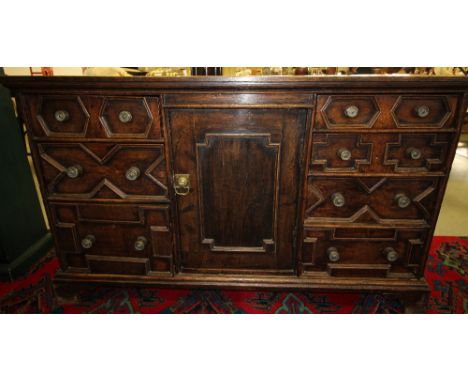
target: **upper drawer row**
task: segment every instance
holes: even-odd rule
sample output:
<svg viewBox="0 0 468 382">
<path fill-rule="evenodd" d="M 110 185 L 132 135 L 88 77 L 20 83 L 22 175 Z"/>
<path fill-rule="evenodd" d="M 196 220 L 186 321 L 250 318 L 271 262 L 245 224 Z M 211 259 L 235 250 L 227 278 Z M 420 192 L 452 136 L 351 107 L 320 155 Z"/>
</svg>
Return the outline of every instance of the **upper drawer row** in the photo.
<svg viewBox="0 0 468 382">
<path fill-rule="evenodd" d="M 147 139 L 162 140 L 163 135 L 160 120 L 160 102 L 158 97 L 114 97 L 92 96 L 79 96 L 73 95 L 55 96 L 27 96 L 24 102 L 33 135 L 39 138 L 64 138 L 123 139 Z"/>
<path fill-rule="evenodd" d="M 454 122 L 458 96 L 430 95 L 403 95 L 355 95 L 349 96 L 333 95 L 331 96 L 318 96 L 316 117 L 314 128 L 318 130 L 333 130 L 354 128 L 359 129 L 395 129 L 432 128 L 437 129 L 448 128 L 455 128 Z"/>
<path fill-rule="evenodd" d="M 83 95 L 49 95 L 45 96 L 27 95 L 24 100 L 27 115 L 33 135 L 38 138 L 55 138 L 128 139 L 135 140 L 142 139 L 163 140 L 161 124 L 161 106 L 159 97 L 111 97 Z M 317 99 L 317 110 L 314 128 L 318 130 L 361 129 L 410 129 L 414 128 L 453 129 L 458 96 L 430 95 L 399 96 L 395 95 L 320 95 Z"/>
</svg>

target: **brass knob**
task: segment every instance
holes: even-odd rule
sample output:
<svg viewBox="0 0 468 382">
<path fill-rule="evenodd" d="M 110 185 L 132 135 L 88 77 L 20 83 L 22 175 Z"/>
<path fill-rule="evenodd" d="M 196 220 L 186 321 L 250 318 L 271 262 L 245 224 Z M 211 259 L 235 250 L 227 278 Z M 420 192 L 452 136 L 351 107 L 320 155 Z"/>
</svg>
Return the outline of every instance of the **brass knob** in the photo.
<svg viewBox="0 0 468 382">
<path fill-rule="evenodd" d="M 134 181 L 139 178 L 140 174 L 140 170 L 138 167 L 134 166 L 132 166 L 126 171 L 125 175 L 126 179 L 130 181 Z"/>
<path fill-rule="evenodd" d="M 344 148 L 340 148 L 337 153 L 339 158 L 344 161 L 347 161 L 351 159 L 351 153 L 348 149 Z"/>
<path fill-rule="evenodd" d="M 340 257 L 340 255 L 336 247 L 329 247 L 327 250 L 328 259 L 332 262 L 336 262 L 339 261 Z"/>
<path fill-rule="evenodd" d="M 54 114 L 55 119 L 59 122 L 64 122 L 68 120 L 69 118 L 69 113 L 65 110 L 57 110 Z"/>
<path fill-rule="evenodd" d="M 358 115 L 359 111 L 359 109 L 358 107 L 354 105 L 347 106 L 344 112 L 345 116 L 346 116 L 349 118 L 354 118 Z"/>
<path fill-rule="evenodd" d="M 134 249 L 137 251 L 142 251 L 144 250 L 147 243 L 147 239 L 143 236 L 138 236 L 134 244 Z"/>
<path fill-rule="evenodd" d="M 407 152 L 408 155 L 411 159 L 416 160 L 420 159 L 422 155 L 420 150 L 412 147 L 408 149 Z"/>
<path fill-rule="evenodd" d="M 333 194 L 332 195 L 332 202 L 335 207 L 343 207 L 345 204 L 345 200 L 344 196 L 340 193 L 335 193 Z"/>
<path fill-rule="evenodd" d="M 399 256 L 398 252 L 396 252 L 394 248 L 390 247 L 386 247 L 383 251 L 384 256 L 386 257 L 387 261 L 391 262 L 395 262 L 398 258 Z"/>
<path fill-rule="evenodd" d="M 409 197 L 402 193 L 398 193 L 395 197 L 395 200 L 400 208 L 404 208 L 408 207 L 411 203 L 411 201 Z"/>
<path fill-rule="evenodd" d="M 74 165 L 67 168 L 66 171 L 67 176 L 72 179 L 78 178 L 83 172 L 83 170 L 81 166 L 79 165 Z"/>
<path fill-rule="evenodd" d="M 82 239 L 81 244 L 82 248 L 86 249 L 90 249 L 93 245 L 95 241 L 95 236 L 90 234 L 89 234 Z"/>
<path fill-rule="evenodd" d="M 427 117 L 428 116 L 430 112 L 430 108 L 426 105 L 420 105 L 415 108 L 415 111 L 418 117 L 423 118 Z"/>
<path fill-rule="evenodd" d="M 133 117 L 131 113 L 132 112 L 126 111 L 121 111 L 118 116 L 119 120 L 123 123 L 127 123 L 131 121 Z"/>
</svg>

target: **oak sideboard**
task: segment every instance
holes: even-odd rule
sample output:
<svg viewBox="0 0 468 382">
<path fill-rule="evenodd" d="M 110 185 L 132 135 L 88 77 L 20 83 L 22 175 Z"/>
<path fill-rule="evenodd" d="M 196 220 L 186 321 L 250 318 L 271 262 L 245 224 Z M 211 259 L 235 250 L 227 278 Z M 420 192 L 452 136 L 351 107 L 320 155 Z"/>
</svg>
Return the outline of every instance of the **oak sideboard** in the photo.
<svg viewBox="0 0 468 382">
<path fill-rule="evenodd" d="M 56 285 L 149 285 L 174 287 L 300 289 L 344 292 L 359 291 L 400 294 L 409 308 L 422 303 L 429 289 L 424 279 L 425 264 L 468 102 L 468 78 L 448 77 L 378 76 L 262 77 L 115 78 L 111 77 L 0 77 L 0 82 L 13 91 L 21 120 L 25 123 L 61 269 L 56 276 Z"/>
</svg>

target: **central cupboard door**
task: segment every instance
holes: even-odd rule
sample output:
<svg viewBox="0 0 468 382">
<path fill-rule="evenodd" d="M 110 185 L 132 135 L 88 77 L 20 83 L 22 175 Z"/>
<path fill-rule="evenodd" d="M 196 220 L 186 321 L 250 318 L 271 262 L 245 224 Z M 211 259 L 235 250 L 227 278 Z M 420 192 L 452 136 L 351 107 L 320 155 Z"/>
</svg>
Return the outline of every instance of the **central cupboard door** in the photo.
<svg viewBox="0 0 468 382">
<path fill-rule="evenodd" d="M 177 201 L 181 272 L 233 272 L 290 273 L 294 270 L 295 232 L 303 153 L 307 114 L 307 109 L 195 109 L 169 109 L 167 113 L 171 137 L 174 176 L 173 180 Z"/>
</svg>

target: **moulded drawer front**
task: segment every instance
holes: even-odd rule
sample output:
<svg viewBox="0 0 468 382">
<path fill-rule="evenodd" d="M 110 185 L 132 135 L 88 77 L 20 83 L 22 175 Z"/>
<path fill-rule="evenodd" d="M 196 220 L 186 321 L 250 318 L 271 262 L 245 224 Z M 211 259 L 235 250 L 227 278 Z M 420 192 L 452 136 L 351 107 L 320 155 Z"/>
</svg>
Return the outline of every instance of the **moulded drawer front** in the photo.
<svg viewBox="0 0 468 382">
<path fill-rule="evenodd" d="M 146 274 L 150 271 L 171 271 L 173 250 L 170 206 L 105 205 L 101 204 L 83 204 L 51 203 L 54 223 L 53 228 L 58 246 L 57 250 L 64 257 L 69 266 L 79 268 L 89 268 L 92 272 L 103 273 Z"/>
<path fill-rule="evenodd" d="M 309 177 L 306 205 L 305 222 L 324 221 L 340 223 L 391 224 L 408 223 L 431 224 L 439 183 L 439 178 L 405 178 L 383 177 Z"/>
<path fill-rule="evenodd" d="M 164 146 L 159 144 L 115 144 L 93 143 L 41 143 L 37 146 L 41 162 L 42 174 L 49 197 L 59 199 L 116 199 L 134 201 L 168 201 L 167 174 Z"/>
<path fill-rule="evenodd" d="M 353 134 L 345 133 L 315 133 L 313 137 L 310 170 L 311 174 L 320 173 L 418 173 L 441 172 L 445 171 L 448 152 L 454 135 L 441 133 L 387 134 L 357 133 Z"/>
<path fill-rule="evenodd" d="M 454 129 L 455 113 L 459 96 L 449 95 L 364 95 L 322 95 L 317 97 L 317 110 L 314 128 L 318 130 L 363 129 L 405 129 L 430 128 L 439 129 L 443 128 Z"/>
<path fill-rule="evenodd" d="M 27 96 L 25 104 L 29 113 L 33 135 L 40 138 L 68 138 L 137 139 L 162 139 L 162 132 L 160 118 L 160 101 L 158 97 L 124 97 L 114 96 L 110 97 L 79 95 L 45 95 L 43 96 Z"/>
<path fill-rule="evenodd" d="M 419 277 L 424 261 L 424 248 L 427 232 L 423 230 L 414 229 L 378 228 L 331 228 L 325 229 L 306 227 L 304 234 L 302 262 L 302 266 L 305 271 L 326 271 L 332 276 L 341 276 L 386 277 L 392 274 L 410 273 Z"/>
</svg>

